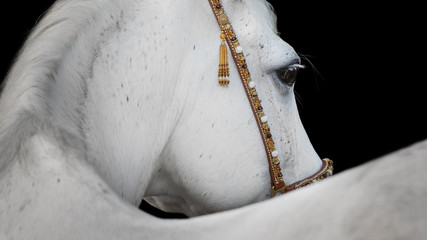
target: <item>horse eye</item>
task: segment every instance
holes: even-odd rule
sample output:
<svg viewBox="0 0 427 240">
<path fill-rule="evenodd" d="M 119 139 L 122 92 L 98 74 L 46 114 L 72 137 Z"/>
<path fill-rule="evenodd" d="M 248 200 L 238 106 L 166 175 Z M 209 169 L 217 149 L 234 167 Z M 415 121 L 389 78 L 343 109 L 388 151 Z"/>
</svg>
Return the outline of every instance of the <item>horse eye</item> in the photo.
<svg viewBox="0 0 427 240">
<path fill-rule="evenodd" d="M 285 83 L 290 86 L 293 86 L 294 82 L 295 83 L 298 71 L 298 70 L 303 66 L 298 64 L 294 64 L 278 71 L 278 75 L 281 81 Z"/>
</svg>

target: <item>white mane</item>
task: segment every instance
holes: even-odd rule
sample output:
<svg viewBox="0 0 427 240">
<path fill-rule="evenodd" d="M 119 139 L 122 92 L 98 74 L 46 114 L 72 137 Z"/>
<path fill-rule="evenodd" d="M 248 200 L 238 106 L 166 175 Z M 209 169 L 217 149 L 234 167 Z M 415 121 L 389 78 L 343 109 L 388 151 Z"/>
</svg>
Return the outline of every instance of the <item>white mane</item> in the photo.
<svg viewBox="0 0 427 240">
<path fill-rule="evenodd" d="M 71 88 L 61 92 L 66 102 L 71 92 L 79 92 L 84 95 L 85 86 L 78 81 L 68 81 L 66 80 L 83 78 L 82 74 L 89 74 L 88 66 L 94 58 L 95 48 L 101 39 L 94 34 L 89 34 L 108 28 L 120 19 L 120 14 L 125 6 L 119 1 L 103 1 L 99 0 L 89 1 L 75 0 L 77 1 L 57 1 L 49 12 L 35 28 L 27 40 L 6 79 L 0 102 L 0 148 L 1 157 L 0 169 L 4 167 L 8 160 L 12 160 L 11 154 L 14 154 L 13 150 L 18 150 L 16 144 L 24 138 L 30 128 L 41 128 L 42 122 L 52 124 L 52 106 L 47 98 L 51 96 L 56 83 L 61 80 Z M 79 54 L 87 54 L 83 56 L 76 56 L 74 50 L 83 48 L 88 51 L 78 51 Z M 81 117 L 74 115 L 70 117 L 80 122 Z M 72 64 L 77 69 L 67 69 L 67 64 Z M 78 58 L 80 65 L 70 63 Z M 75 126 L 69 126 L 71 132 L 76 132 Z M 63 114 L 74 112 L 63 109 Z"/>
</svg>

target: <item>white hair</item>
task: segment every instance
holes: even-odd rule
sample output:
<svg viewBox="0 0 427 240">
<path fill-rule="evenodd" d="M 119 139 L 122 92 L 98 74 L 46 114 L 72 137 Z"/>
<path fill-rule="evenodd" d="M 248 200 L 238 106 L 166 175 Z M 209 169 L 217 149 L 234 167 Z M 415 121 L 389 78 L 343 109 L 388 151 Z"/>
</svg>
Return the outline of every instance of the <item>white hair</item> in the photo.
<svg viewBox="0 0 427 240">
<path fill-rule="evenodd" d="M 96 45 L 96 39 L 85 39 L 86 43 L 79 40 L 81 33 L 92 31 L 99 31 L 114 24 L 115 19 L 120 19 L 120 15 L 123 10 L 126 1 L 108 0 L 110 1 L 96 0 L 91 1 L 79 0 L 68 1 L 61 0 L 56 2 L 33 30 L 20 52 L 14 64 L 4 82 L 4 88 L 0 100 L 0 170 L 5 167 L 13 158 L 14 151 L 18 149 L 19 139 L 23 138 L 23 134 L 30 134 L 22 129 L 30 130 L 27 125 L 31 124 L 35 128 L 50 118 L 52 109 L 46 99 L 52 92 L 53 83 L 62 79 L 57 77 L 61 70 L 61 65 L 66 64 L 73 58 L 73 49 L 78 45 L 86 45 L 88 50 L 85 57 L 80 56 L 78 60 L 91 59 L 89 55 L 94 53 L 90 49 Z M 85 86 L 72 85 L 69 87 L 78 88 L 81 92 Z M 79 84 L 78 81 L 70 81 L 70 84 Z M 67 92 L 63 92 L 65 102 L 67 97 Z M 80 76 L 69 76 L 78 78 Z M 70 116 L 76 118 L 80 116 Z"/>
</svg>

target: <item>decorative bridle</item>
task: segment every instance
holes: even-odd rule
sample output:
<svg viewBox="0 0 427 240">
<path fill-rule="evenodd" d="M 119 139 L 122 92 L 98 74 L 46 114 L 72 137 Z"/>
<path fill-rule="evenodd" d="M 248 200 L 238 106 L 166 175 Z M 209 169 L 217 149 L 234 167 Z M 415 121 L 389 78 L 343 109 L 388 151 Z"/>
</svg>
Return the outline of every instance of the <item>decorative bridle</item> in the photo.
<svg viewBox="0 0 427 240">
<path fill-rule="evenodd" d="M 221 30 L 220 36 L 221 40 L 219 55 L 219 66 L 218 81 L 221 86 L 228 86 L 230 82 L 229 78 L 230 74 L 229 71 L 227 47 L 225 41 L 227 42 L 228 46 L 239 73 L 240 77 L 258 126 L 264 145 L 268 161 L 272 188 L 271 193 L 272 198 L 278 193 L 285 193 L 319 181 L 333 174 L 333 161 L 329 159 L 322 159 L 323 164 L 320 170 L 311 176 L 300 181 L 294 183 L 290 185 L 286 185 L 284 181 L 280 166 L 280 162 L 278 158 L 279 154 L 275 146 L 268 122 L 268 118 L 264 111 L 259 97 L 255 87 L 256 85 L 251 77 L 244 54 L 228 17 L 220 0 L 208 0 Z"/>
</svg>

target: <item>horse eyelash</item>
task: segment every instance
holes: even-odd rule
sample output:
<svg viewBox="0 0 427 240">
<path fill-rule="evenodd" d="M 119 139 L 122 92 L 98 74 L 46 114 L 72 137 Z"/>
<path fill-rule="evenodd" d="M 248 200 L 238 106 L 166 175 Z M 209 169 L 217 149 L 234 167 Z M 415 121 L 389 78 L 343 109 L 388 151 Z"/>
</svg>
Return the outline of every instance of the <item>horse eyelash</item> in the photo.
<svg viewBox="0 0 427 240">
<path fill-rule="evenodd" d="M 300 64 L 292 64 L 290 65 L 284 68 L 296 67 L 295 68 L 299 69 L 303 69 L 307 66 Z"/>
</svg>

